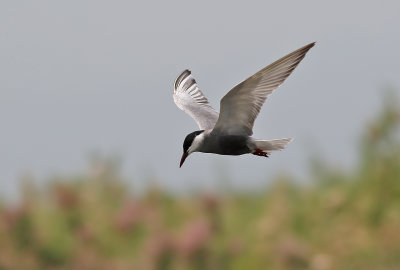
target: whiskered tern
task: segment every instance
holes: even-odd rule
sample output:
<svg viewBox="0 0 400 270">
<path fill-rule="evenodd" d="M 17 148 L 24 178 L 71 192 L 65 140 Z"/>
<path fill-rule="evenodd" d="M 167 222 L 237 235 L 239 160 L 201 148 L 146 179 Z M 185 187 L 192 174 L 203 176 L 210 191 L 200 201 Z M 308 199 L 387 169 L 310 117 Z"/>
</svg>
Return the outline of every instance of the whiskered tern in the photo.
<svg viewBox="0 0 400 270">
<path fill-rule="evenodd" d="M 183 71 L 176 80 L 174 86 L 173 98 L 177 106 L 193 118 L 199 126 L 200 130 L 192 132 L 186 136 L 183 145 L 183 154 L 180 163 L 180 168 L 187 157 L 194 152 L 213 153 L 223 155 L 233 155 L 252 154 L 260 156 L 268 157 L 271 151 L 282 150 L 293 138 L 286 138 L 274 140 L 261 140 L 251 137 L 254 122 L 259 113 L 262 106 L 269 94 L 279 87 L 298 65 L 315 43 L 313 42 L 287 55 L 264 68 L 231 89 L 220 101 L 220 113 L 211 107 L 207 99 L 200 90 L 194 78 L 189 70 Z"/>
</svg>

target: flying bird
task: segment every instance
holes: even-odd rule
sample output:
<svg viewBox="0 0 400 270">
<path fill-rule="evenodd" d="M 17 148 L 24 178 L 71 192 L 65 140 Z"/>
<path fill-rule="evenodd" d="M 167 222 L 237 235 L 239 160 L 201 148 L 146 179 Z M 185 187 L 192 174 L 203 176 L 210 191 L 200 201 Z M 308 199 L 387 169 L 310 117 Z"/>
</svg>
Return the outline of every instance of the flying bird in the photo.
<svg viewBox="0 0 400 270">
<path fill-rule="evenodd" d="M 192 132 L 186 136 L 183 145 L 183 154 L 180 163 L 180 168 L 185 160 L 191 153 L 196 152 L 211 153 L 223 155 L 233 155 L 252 154 L 260 156 L 268 157 L 271 151 L 280 150 L 285 148 L 292 138 L 286 138 L 274 140 L 261 140 L 251 137 L 254 122 L 259 113 L 264 102 L 271 93 L 284 82 L 305 56 L 308 51 L 315 45 L 315 41 L 287 55 L 264 68 L 231 89 L 220 101 L 220 114 L 209 104 L 207 99 L 199 88 L 194 78 L 189 70 L 183 71 L 175 81 L 174 86 L 173 98 L 177 106 L 193 118 L 199 126 L 200 130 Z"/>
</svg>

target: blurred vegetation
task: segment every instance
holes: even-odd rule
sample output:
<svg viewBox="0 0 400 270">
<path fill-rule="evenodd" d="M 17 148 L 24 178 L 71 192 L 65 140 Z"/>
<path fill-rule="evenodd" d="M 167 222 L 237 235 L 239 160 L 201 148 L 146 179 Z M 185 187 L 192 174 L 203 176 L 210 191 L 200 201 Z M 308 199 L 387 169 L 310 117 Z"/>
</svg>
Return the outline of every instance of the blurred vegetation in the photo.
<svg viewBox="0 0 400 270">
<path fill-rule="evenodd" d="M 310 269 L 319 270 L 342 269 L 400 269 L 400 107 L 395 98 L 388 96 L 380 113 L 366 128 L 361 138 L 359 164 L 355 170 L 350 172 L 338 172 L 324 165 L 319 164 L 310 185 L 297 185 L 290 179 L 275 179 L 274 184 L 266 190 L 255 193 L 210 194 L 178 196 L 169 194 L 154 188 L 140 195 L 134 195 L 118 174 L 114 163 L 99 161 L 95 162 L 87 175 L 73 179 L 58 179 L 43 190 L 26 181 L 22 189 L 22 198 L 19 203 L 10 205 L 4 202 L 0 204 L 0 269 L 149 269 L 194 269 L 283 269 Z"/>
</svg>

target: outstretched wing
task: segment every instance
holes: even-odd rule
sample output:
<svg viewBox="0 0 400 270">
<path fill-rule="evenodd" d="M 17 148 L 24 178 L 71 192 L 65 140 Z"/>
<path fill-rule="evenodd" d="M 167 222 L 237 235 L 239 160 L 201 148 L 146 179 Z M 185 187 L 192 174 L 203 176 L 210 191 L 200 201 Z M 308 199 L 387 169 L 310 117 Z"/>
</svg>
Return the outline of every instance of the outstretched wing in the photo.
<svg viewBox="0 0 400 270">
<path fill-rule="evenodd" d="M 178 107 L 192 117 L 196 122 L 201 130 L 213 129 L 218 118 L 219 114 L 210 105 L 207 99 L 204 95 L 200 90 L 195 80 L 191 74 L 190 70 L 184 70 L 178 77 L 175 82 L 174 87 L 173 97 L 175 102 Z"/>
<path fill-rule="evenodd" d="M 231 90 L 221 99 L 220 106 L 220 113 L 219 118 L 215 126 L 214 132 L 234 134 L 243 134 L 252 135 L 253 124 L 262 106 L 266 99 L 276 88 L 282 84 L 305 56 L 309 49 L 313 47 L 316 43 L 311 43 L 289 54 L 264 68 L 236 86 Z"/>
</svg>

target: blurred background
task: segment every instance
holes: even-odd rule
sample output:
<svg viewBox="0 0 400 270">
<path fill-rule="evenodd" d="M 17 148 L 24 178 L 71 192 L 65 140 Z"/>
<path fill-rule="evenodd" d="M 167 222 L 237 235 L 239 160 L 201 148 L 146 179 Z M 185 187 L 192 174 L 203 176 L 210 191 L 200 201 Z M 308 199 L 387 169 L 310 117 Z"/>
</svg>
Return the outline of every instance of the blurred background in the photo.
<svg viewBox="0 0 400 270">
<path fill-rule="evenodd" d="M 299 2 L 247 1 L 243 3 L 201 1 L 197 3 L 184 1 L 150 2 L 124 1 L 78 1 L 58 2 L 44 1 L 2 1 L 0 5 L 0 269 L 396 269 L 400 268 L 400 67 L 400 22 L 398 1 L 303 1 Z M 318 42 L 285 83 L 268 98 L 255 124 L 254 137 L 266 139 L 294 137 L 295 141 L 284 151 L 272 154 L 268 159 L 252 156 L 230 157 L 206 154 L 192 154 L 182 168 L 178 168 L 184 137 L 198 128 L 193 120 L 174 105 L 171 85 L 182 70 L 189 68 L 212 105 L 218 110 L 220 98 L 236 84 L 275 60 L 312 41 Z"/>
</svg>

